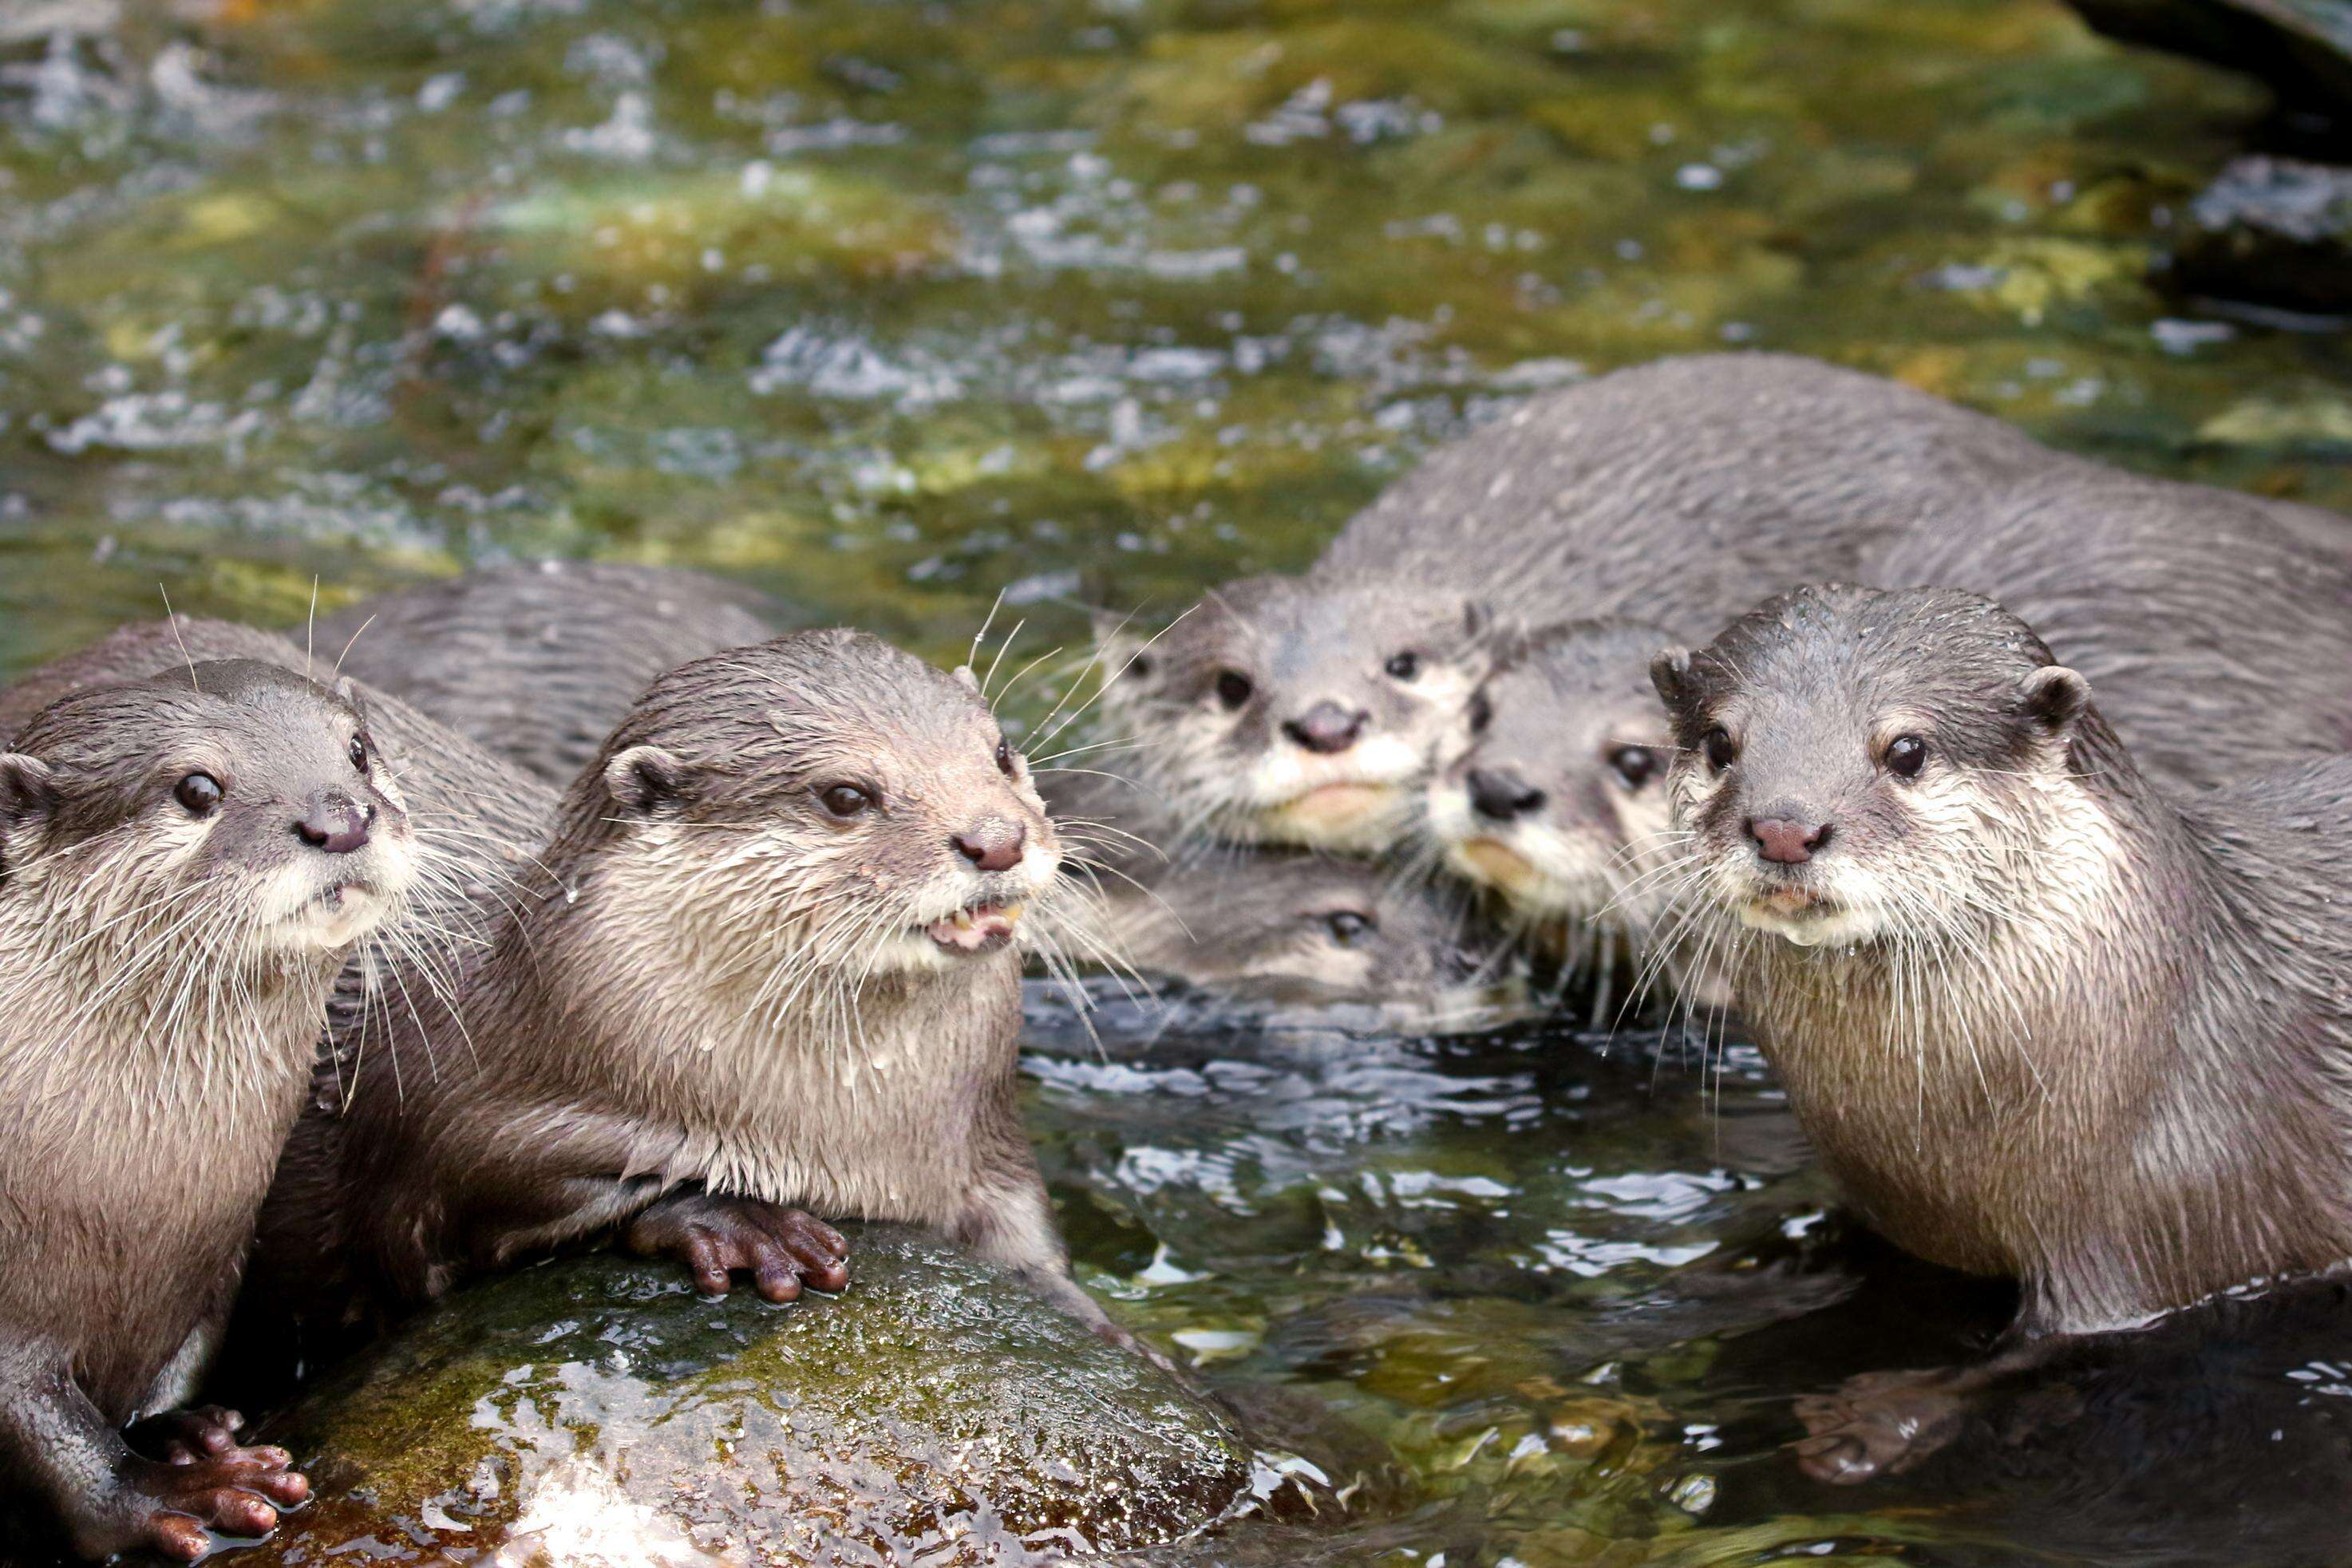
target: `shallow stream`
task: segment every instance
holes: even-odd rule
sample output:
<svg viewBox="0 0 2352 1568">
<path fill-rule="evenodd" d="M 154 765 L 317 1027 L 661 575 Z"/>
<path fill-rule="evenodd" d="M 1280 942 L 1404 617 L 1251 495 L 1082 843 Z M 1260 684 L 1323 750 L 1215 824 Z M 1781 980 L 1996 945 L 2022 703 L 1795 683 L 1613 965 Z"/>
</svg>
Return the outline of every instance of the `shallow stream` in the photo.
<svg viewBox="0 0 2352 1568">
<path fill-rule="evenodd" d="M 2184 204 L 2231 153 L 2267 135 L 2262 93 L 2240 78 L 2099 42 L 2049 0 L 243 0 L 155 8 L 45 3 L 0 8 L 0 677 L 163 605 L 269 623 L 468 562 L 551 553 L 699 565 L 954 660 L 1001 595 L 1018 664 L 1085 636 L 1084 601 L 1171 610 L 1236 571 L 1302 565 L 1342 518 L 1433 444 L 1539 389 L 1659 355 L 1746 344 L 1797 350 L 1895 375 L 2126 465 L 2352 507 L 2352 355 L 2336 331 L 2168 292 L 2161 264 Z M 1328 1545 L 1333 1561 L 1411 1563 L 1749 1563 L 1814 1554 L 1929 1562 L 2352 1562 L 2352 1324 L 2333 1301 L 2084 1364 L 1996 1410 L 1913 1474 L 1848 1490 L 1809 1482 L 1788 1458 L 1792 1399 L 1867 1371 L 1950 1363 L 1998 1332 L 2002 1294 L 1909 1265 L 1843 1230 L 1761 1065 L 1633 1022 L 1611 1038 L 1557 1029 L 1433 1040 L 1237 1032 L 1092 1044 L 1042 1030 L 1033 1051 L 1032 1120 L 1087 1281 L 1230 1388 L 1310 1393 L 1391 1453 Z M 1043 673 L 1012 698 L 1029 713 L 1051 701 Z"/>
</svg>

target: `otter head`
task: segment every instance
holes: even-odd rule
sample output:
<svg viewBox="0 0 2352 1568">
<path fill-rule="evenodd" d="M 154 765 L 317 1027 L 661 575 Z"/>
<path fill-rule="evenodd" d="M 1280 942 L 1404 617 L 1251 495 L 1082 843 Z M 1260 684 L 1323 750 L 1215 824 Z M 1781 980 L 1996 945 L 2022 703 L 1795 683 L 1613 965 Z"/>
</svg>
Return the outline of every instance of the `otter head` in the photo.
<svg viewBox="0 0 2352 1568">
<path fill-rule="evenodd" d="M 598 760 L 567 795 L 562 852 L 630 930 L 668 934 L 707 960 L 712 981 L 741 980 L 778 997 L 819 970 L 854 982 L 946 970 L 1013 945 L 1026 906 L 1054 884 L 1063 854 L 1023 757 L 1011 746 L 967 674 L 949 674 L 866 633 L 827 630 L 803 633 L 699 659 L 660 676 L 606 742 Z"/>
<path fill-rule="evenodd" d="M 1160 791 L 1181 821 L 1228 841 L 1373 854 L 1395 846 L 1411 825 L 1417 795 L 1464 706 L 1486 671 L 1486 616 L 1463 597 L 1402 585 L 1330 587 L 1298 579 L 1261 576 L 1221 588 L 1150 643 L 1106 645 L 1105 715 L 1114 729 L 1136 743 L 1127 758 L 1137 775 Z"/>
<path fill-rule="evenodd" d="M 1465 937 L 1465 911 L 1433 890 L 1398 878 L 1364 861 L 1270 852 L 1235 856 L 1173 869 L 1152 884 L 1149 913 L 1127 936 L 1126 949 L 1138 965 L 1233 994 L 1291 999 L 1426 1002 L 1442 988 L 1468 985 L 1483 972 L 1480 957 Z"/>
<path fill-rule="evenodd" d="M 1469 705 L 1465 725 L 1467 747 L 1431 784 L 1426 794 L 1425 827 L 1448 869 L 1500 895 L 1520 915 L 1538 922 L 1607 920 L 1630 928 L 1644 928 L 1655 900 L 1645 879 L 1671 827 L 1665 778 L 1674 739 L 1649 678 L 1649 659 L 1672 639 L 1660 629 L 1630 621 L 1571 622 L 1538 634 L 1510 654 Z"/>
<path fill-rule="evenodd" d="M 1736 622 L 1696 655 L 1670 649 L 1652 668 L 1682 747 L 1669 777 L 1675 825 L 1689 834 L 1697 894 L 1752 927 L 1804 946 L 1855 946 L 1886 939 L 1925 946 L 1973 939 L 2018 904 L 2020 879 L 2045 877 L 2051 866 L 2094 864 L 2108 839 L 2079 765 L 2077 743 L 2098 724 L 2085 683 L 2011 614 L 1971 594 L 1933 590 L 1894 592 L 1822 586 L 1778 597 Z"/>
<path fill-rule="evenodd" d="M 117 921 L 124 943 L 187 941 L 194 950 L 267 957 L 341 948 L 373 931 L 404 897 L 416 877 L 416 852 L 403 798 L 374 748 L 353 689 L 331 691 L 270 664 L 232 660 L 183 666 L 138 684 L 86 690 L 61 699 L 31 718 L 0 758 L 0 886 L 72 923 Z"/>
</svg>

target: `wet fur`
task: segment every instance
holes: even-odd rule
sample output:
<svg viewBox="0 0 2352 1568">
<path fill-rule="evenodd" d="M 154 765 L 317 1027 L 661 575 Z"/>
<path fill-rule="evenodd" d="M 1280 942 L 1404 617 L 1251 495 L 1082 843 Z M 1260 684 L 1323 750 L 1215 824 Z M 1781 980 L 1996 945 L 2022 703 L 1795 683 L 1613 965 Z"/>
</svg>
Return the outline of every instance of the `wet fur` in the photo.
<svg viewBox="0 0 2352 1568">
<path fill-rule="evenodd" d="M 1674 774 L 1677 821 L 1697 839 L 1688 893 L 1730 955 L 1745 1013 L 1827 1166 L 1864 1216 L 1902 1245 L 1937 1262 L 2024 1281 L 2023 1334 L 2083 1333 L 2139 1322 L 2248 1281 L 2336 1268 L 2352 1255 L 2352 927 L 2335 914 L 2352 863 L 2352 758 L 2301 762 L 2205 795 L 2169 796 L 2143 775 L 2099 711 L 2032 685 L 2053 655 L 2015 618 L 1967 594 L 1819 590 L 1773 602 L 1738 622 L 1683 667 L 1664 660 L 1661 675 L 1685 751 Z M 1806 878 L 1854 909 L 1859 943 L 1806 946 L 1726 924 L 1755 883 L 1738 821 L 1791 800 L 1837 825 Z M 1866 752 L 1890 727 L 1927 733 L 1935 752 L 1916 783 L 1872 778 Z M 1699 753 L 1717 724 L 1745 748 L 1719 778 Z"/>
<path fill-rule="evenodd" d="M 786 608 L 737 585 L 695 572 L 631 565 L 551 561 L 484 570 L 362 601 L 320 619 L 310 633 L 312 645 L 370 687 L 400 697 L 556 789 L 568 785 L 591 760 L 634 701 L 665 671 L 707 654 L 768 640 L 794 619 Z"/>
</svg>

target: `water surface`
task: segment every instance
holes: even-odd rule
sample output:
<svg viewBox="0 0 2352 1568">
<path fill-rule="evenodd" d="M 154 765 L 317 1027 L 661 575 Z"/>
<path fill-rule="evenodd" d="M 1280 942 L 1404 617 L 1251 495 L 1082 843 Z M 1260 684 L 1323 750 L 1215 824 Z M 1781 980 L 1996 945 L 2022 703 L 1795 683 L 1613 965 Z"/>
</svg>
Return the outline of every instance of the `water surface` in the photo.
<svg viewBox="0 0 2352 1568">
<path fill-rule="evenodd" d="M 2352 506 L 2352 402 L 2341 336 L 2167 290 L 2163 260 L 2187 197 L 2265 126 L 2260 93 L 2219 72 L 2108 47 L 2042 0 L 1000 0 L 703 5 L 681 0 L 223 0 L 209 20 L 132 6 L 117 25 L 0 44 L 0 675 L 162 604 L 264 622 L 470 563 L 553 552 L 704 566 L 954 658 L 1001 594 L 1027 657 L 1083 635 L 1086 602 L 1171 609 L 1228 574 L 1303 564 L 1339 521 L 1433 445 L 1540 389 L 1658 355 L 1741 345 L 1794 350 L 1892 374 L 2132 467 Z M 1908 1478 L 1847 1491 L 1811 1484 L 1787 1460 L 1790 1399 L 1855 1373 L 1963 1357 L 2002 1322 L 2002 1295 L 1912 1267 L 1843 1232 L 1769 1077 L 1738 1049 L 1715 1061 L 1639 1027 L 1613 1040 L 1544 1030 L 1444 1041 L 1229 1039 L 1035 1042 L 1032 1115 L 1088 1281 L 1231 1385 L 1310 1392 L 1397 1457 L 1343 1560 L 1499 1563 L 1750 1563 L 1801 1555 L 2223 1563 L 2342 1559 L 2352 1443 L 2340 1424 L 2352 1333 L 2225 1324 L 2126 1364 L 2087 1364 Z"/>
</svg>

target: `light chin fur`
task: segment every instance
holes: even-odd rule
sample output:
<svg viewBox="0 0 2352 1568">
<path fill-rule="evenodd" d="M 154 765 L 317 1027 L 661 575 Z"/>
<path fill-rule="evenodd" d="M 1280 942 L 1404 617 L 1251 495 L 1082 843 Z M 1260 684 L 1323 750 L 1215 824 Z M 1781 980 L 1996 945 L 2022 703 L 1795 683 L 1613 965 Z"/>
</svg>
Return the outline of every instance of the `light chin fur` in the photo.
<svg viewBox="0 0 2352 1568">
<path fill-rule="evenodd" d="M 1431 837 L 1440 845 L 1447 871 L 1499 894 L 1517 911 L 1540 920 L 1589 920 L 1598 918 L 1614 899 L 1613 888 L 1601 860 L 1607 852 L 1583 847 L 1552 830 L 1524 821 L 1506 826 L 1480 823 L 1460 785 L 1433 786 L 1425 796 Z"/>
<path fill-rule="evenodd" d="M 1735 906 L 1736 916 L 1746 926 L 1780 937 L 1800 947 L 1851 946 L 1872 941 L 1883 934 L 1883 924 L 1875 913 L 1842 906 L 1825 915 L 1794 919 L 1761 906 L 1752 900 L 1743 900 Z"/>
</svg>

